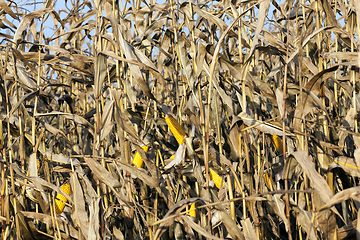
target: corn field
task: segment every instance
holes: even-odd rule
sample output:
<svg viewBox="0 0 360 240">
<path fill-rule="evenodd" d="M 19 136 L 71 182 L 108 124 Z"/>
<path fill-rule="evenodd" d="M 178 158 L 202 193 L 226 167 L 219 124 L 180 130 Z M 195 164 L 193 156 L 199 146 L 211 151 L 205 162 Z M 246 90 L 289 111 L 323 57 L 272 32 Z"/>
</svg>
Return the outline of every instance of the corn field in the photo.
<svg viewBox="0 0 360 240">
<path fill-rule="evenodd" d="M 360 138 L 359 127 L 360 93 L 359 69 L 360 0 L 221 0 L 165 1 L 115 0 L 24 1 L 0 0 L 0 172 L 0 217 L 1 239 L 148 239 L 360 239 Z"/>
</svg>

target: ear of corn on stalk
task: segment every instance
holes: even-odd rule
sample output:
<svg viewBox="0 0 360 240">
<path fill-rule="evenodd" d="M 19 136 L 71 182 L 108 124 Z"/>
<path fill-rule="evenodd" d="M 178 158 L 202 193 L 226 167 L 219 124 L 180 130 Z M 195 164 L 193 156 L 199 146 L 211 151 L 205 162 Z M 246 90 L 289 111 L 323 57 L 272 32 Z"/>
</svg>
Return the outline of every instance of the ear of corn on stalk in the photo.
<svg viewBox="0 0 360 240">
<path fill-rule="evenodd" d="M 211 178 L 214 182 L 215 186 L 219 189 L 224 186 L 224 182 L 222 178 L 212 169 L 210 167 L 210 176 Z"/>
<path fill-rule="evenodd" d="M 133 162 L 133 163 L 136 167 L 141 168 L 142 164 L 143 164 L 143 160 L 139 153 L 137 151 L 134 157 Z M 149 148 L 149 146 L 142 146 L 142 148 L 143 148 L 145 152 L 147 152 Z"/>
<path fill-rule="evenodd" d="M 165 120 L 167 124 L 168 125 L 170 130 L 173 134 L 175 138 L 179 144 L 180 145 L 184 143 L 185 142 L 185 138 L 186 134 L 185 132 L 175 118 L 170 115 L 166 115 Z"/>
<path fill-rule="evenodd" d="M 281 138 L 282 137 L 280 137 L 276 135 L 272 135 L 271 137 L 273 142 L 275 146 L 282 155 L 283 152 L 283 142 Z M 287 149 L 286 150 L 287 152 Z"/>
<path fill-rule="evenodd" d="M 59 193 L 58 193 L 55 200 L 55 210 L 57 214 L 58 214 L 62 213 L 65 206 L 66 201 L 67 203 L 67 198 L 61 194 Z M 60 189 L 69 195 L 70 195 L 71 189 L 71 187 L 69 183 L 67 182 L 65 182 L 61 187 Z"/>
</svg>

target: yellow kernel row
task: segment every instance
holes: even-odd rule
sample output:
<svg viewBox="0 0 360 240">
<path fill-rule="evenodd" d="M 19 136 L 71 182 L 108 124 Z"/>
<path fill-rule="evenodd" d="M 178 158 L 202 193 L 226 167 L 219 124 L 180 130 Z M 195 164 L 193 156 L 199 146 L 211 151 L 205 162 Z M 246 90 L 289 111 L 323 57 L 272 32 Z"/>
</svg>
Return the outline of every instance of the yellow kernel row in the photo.
<svg viewBox="0 0 360 240">
<path fill-rule="evenodd" d="M 173 134 L 175 138 L 179 144 L 180 145 L 184 143 L 186 138 L 186 134 L 185 132 L 175 118 L 170 115 L 166 115 L 165 120 L 167 124 L 168 125 L 170 130 Z"/>
<path fill-rule="evenodd" d="M 214 170 L 210 168 L 210 176 L 211 178 L 214 182 L 215 186 L 219 189 L 224 186 L 224 182 L 222 178 L 222 177 L 219 176 Z"/>
<path fill-rule="evenodd" d="M 133 162 L 133 163 L 136 167 L 141 168 L 143 163 L 143 159 L 142 158 L 138 152 L 137 151 L 134 157 Z M 142 146 L 142 148 L 143 148 L 145 152 L 147 152 L 149 148 L 149 146 Z"/>
<path fill-rule="evenodd" d="M 58 193 L 55 200 L 55 210 L 57 214 L 58 214 L 62 213 L 65 206 L 66 201 L 67 203 L 67 198 L 61 194 L 59 193 Z M 61 187 L 60 189 L 69 195 L 70 195 L 71 189 L 71 187 L 69 183 L 67 182 L 65 182 Z"/>
</svg>

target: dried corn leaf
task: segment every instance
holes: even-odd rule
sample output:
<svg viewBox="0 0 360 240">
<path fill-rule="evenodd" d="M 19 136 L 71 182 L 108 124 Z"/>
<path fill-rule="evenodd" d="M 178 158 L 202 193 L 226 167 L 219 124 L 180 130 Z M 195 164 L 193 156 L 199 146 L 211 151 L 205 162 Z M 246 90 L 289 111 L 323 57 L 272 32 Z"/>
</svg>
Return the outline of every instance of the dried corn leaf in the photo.
<svg viewBox="0 0 360 240">
<path fill-rule="evenodd" d="M 284 110 L 283 105 L 283 93 L 278 87 L 276 90 L 276 97 L 278 109 L 282 119 L 283 119 Z"/>
<path fill-rule="evenodd" d="M 89 213 L 90 211 L 89 218 L 89 228 L 88 239 L 91 240 L 95 240 L 100 239 L 99 230 L 100 223 L 99 214 L 100 207 L 99 205 L 101 198 L 97 197 L 99 198 L 93 198 L 89 206 Z"/>
<path fill-rule="evenodd" d="M 360 187 L 353 187 L 344 190 L 334 195 L 327 204 L 326 204 L 317 210 L 319 211 L 323 211 L 321 210 L 327 209 L 337 204 L 347 200 L 359 194 L 360 194 Z"/>
<path fill-rule="evenodd" d="M 50 226 L 53 226 L 53 221 L 54 219 L 49 215 L 48 215 L 41 213 L 31 212 L 21 211 L 21 214 L 26 217 L 30 219 L 33 219 L 41 222 Z M 78 236 L 79 232 L 73 227 L 60 219 L 56 219 L 57 223 L 56 223 L 60 230 L 60 231 L 65 233 L 66 235 L 76 239 L 78 239 Z"/>
<path fill-rule="evenodd" d="M 316 240 L 315 230 L 312 223 L 311 218 L 311 212 L 306 211 L 302 209 L 299 207 L 295 207 L 294 212 L 295 210 L 296 216 L 297 218 L 299 223 L 307 234 L 308 234 L 310 240 Z"/>
<path fill-rule="evenodd" d="M 343 156 L 339 156 L 334 159 L 333 163 L 331 163 L 329 167 L 330 169 L 338 167 L 341 168 L 350 175 L 354 177 L 360 177 L 360 166 L 356 163 L 354 158 L 351 158 Z"/>
<path fill-rule="evenodd" d="M 297 151 L 292 153 L 292 154 L 296 159 L 306 174 L 306 175 L 310 180 L 313 186 L 318 192 L 322 200 L 326 203 L 328 203 L 333 195 L 331 190 L 330 190 L 329 186 L 325 180 L 315 169 L 314 164 L 312 160 L 306 151 Z"/>
<path fill-rule="evenodd" d="M 111 132 L 113 128 L 114 124 L 113 120 L 114 104 L 114 100 L 110 101 L 108 101 L 105 105 L 103 111 L 101 123 L 100 140 L 101 141 L 105 139 Z"/>
<path fill-rule="evenodd" d="M 360 2 L 358 1 L 354 1 L 353 3 L 355 8 L 357 21 L 358 25 L 360 22 Z M 359 61 L 358 66 L 360 63 Z"/>
<path fill-rule="evenodd" d="M 88 239 L 89 227 L 89 222 L 88 213 L 85 208 L 85 203 L 84 194 L 76 173 L 72 173 L 71 176 L 71 188 L 73 193 L 74 199 L 72 217 L 76 226 L 80 228 L 82 235 L 87 239 Z"/>
<path fill-rule="evenodd" d="M 135 80 L 143 92 L 151 99 L 156 100 L 155 98 L 149 89 L 144 79 L 139 67 L 137 65 L 129 63 L 129 66 L 131 70 L 132 75 L 133 75 Z M 119 36 L 119 40 L 121 48 L 124 52 L 127 59 L 132 60 L 136 60 L 136 55 L 133 46 L 132 46 L 124 39 L 123 32 L 124 31 L 122 27 L 118 25 Z"/>
<path fill-rule="evenodd" d="M 51 189 L 65 196 L 69 201 L 69 202 L 73 203 L 73 199 L 66 193 L 60 189 L 61 188 L 54 185 L 55 184 L 50 183 L 39 177 L 28 177 L 24 174 L 22 173 L 20 169 L 17 165 L 13 163 L 11 166 L 16 173 L 17 174 L 22 178 L 27 179 L 31 182 L 34 182 L 34 184 L 39 184 L 44 187 Z"/>
<path fill-rule="evenodd" d="M 97 54 L 95 64 L 95 76 L 94 80 L 95 96 L 96 99 L 99 99 L 102 89 L 105 78 L 107 75 L 107 57 L 101 52 Z"/>
<path fill-rule="evenodd" d="M 321 80 L 325 80 L 332 75 L 333 72 L 337 70 L 339 66 L 334 66 L 332 67 L 324 70 L 320 72 L 311 78 L 311 80 L 303 87 L 309 92 L 303 92 L 302 96 L 298 97 L 301 98 L 296 107 L 294 117 L 294 127 L 298 129 L 300 129 L 300 125 L 302 117 L 308 114 L 313 108 L 313 99 L 309 93 L 310 92 L 315 96 L 319 93 L 320 89 Z"/>
<path fill-rule="evenodd" d="M 260 3 L 259 16 L 257 23 L 256 32 L 255 30 L 254 38 L 252 42 L 251 48 L 249 52 L 248 58 L 245 62 L 249 61 L 252 56 L 256 46 L 257 43 L 258 45 L 258 40 L 260 32 L 261 32 L 264 27 L 265 20 L 267 15 L 270 4 L 270 0 L 264 0 Z"/>
<path fill-rule="evenodd" d="M 241 220 L 241 223 L 243 228 L 244 236 L 246 240 L 256 239 L 256 235 L 254 227 L 251 222 L 249 218 L 245 218 L 247 219 Z"/>
<path fill-rule="evenodd" d="M 30 155 L 29 161 L 28 172 L 29 176 L 34 177 L 38 177 L 38 165 L 36 157 L 36 154 L 34 153 Z"/>
<path fill-rule="evenodd" d="M 53 111 L 49 113 L 38 113 L 35 115 L 39 117 L 42 116 L 47 116 L 60 115 L 67 119 L 72 120 L 77 123 L 83 125 L 89 129 L 89 130 L 93 131 L 93 127 L 87 120 L 80 116 L 75 114 L 65 113 L 63 112 Z"/>
<path fill-rule="evenodd" d="M 354 108 L 350 108 L 346 115 L 346 116 L 341 125 L 343 128 L 349 130 L 353 130 L 354 126 L 354 115 L 355 113 Z M 341 129 L 340 131 L 338 145 L 340 148 L 344 148 L 345 146 L 345 140 L 348 136 L 349 134 L 348 132 Z"/>
<path fill-rule="evenodd" d="M 284 223 L 287 232 L 288 230 L 289 232 L 290 224 L 290 223 L 288 219 L 285 214 L 285 204 L 283 200 L 281 199 L 281 195 L 279 194 L 274 194 L 272 197 L 272 201 L 273 209 L 276 213 L 281 219 Z"/>
<path fill-rule="evenodd" d="M 67 164 L 80 165 L 80 163 L 77 159 L 69 157 L 68 157 L 62 154 L 54 154 L 49 150 L 48 150 L 43 154 L 45 154 L 48 160 L 57 162 L 63 164 Z"/>
<path fill-rule="evenodd" d="M 35 82 L 29 77 L 27 71 L 26 73 L 26 69 L 20 64 L 17 64 L 17 68 L 16 66 L 18 78 L 20 82 L 21 83 L 26 87 L 29 89 L 33 90 L 37 90 L 38 87 L 37 86 Z"/>
<path fill-rule="evenodd" d="M 60 130 L 45 122 L 43 123 L 45 128 L 45 129 L 54 135 L 56 136 L 54 137 L 60 137 L 64 139 L 66 139 L 66 136 L 64 132 Z"/>
<path fill-rule="evenodd" d="M 109 173 L 102 165 L 92 158 L 86 157 L 84 159 L 92 171 L 101 181 L 107 185 L 112 187 L 113 188 L 117 188 L 122 186 L 122 184 Z"/>
<path fill-rule="evenodd" d="M 22 20 L 18 26 L 14 36 L 13 41 L 16 44 L 12 47 L 16 49 L 22 38 L 22 35 L 30 23 L 34 18 L 38 18 L 44 15 L 45 14 L 50 13 L 50 12 L 57 15 L 58 16 L 56 12 L 52 9 L 48 8 L 44 8 L 46 9 L 42 9 L 36 10 L 26 15 Z M 60 18 L 58 17 L 56 18 L 60 20 Z"/>
<path fill-rule="evenodd" d="M 115 120 L 117 124 L 117 126 L 124 130 L 126 132 L 130 135 L 133 142 L 138 145 L 145 145 L 141 139 L 139 138 L 137 133 L 132 123 L 126 115 L 122 112 L 118 106 L 117 106 L 115 110 Z"/>
<path fill-rule="evenodd" d="M 169 170 L 175 167 L 175 168 L 184 160 L 186 151 L 186 145 L 187 144 L 183 143 L 178 148 L 175 154 L 174 160 L 173 160 L 164 167 L 164 170 L 168 171 Z"/>
<path fill-rule="evenodd" d="M 269 133 L 268 134 L 281 136 L 284 134 L 283 133 L 282 129 L 272 124 L 264 122 L 259 121 L 252 118 L 246 113 L 244 112 L 242 112 L 237 116 L 240 117 L 243 121 L 248 127 L 249 128 L 254 128 L 265 133 Z M 288 136 L 294 136 L 294 134 L 286 132 L 285 135 Z"/>
<path fill-rule="evenodd" d="M 222 238 L 219 238 L 210 234 L 203 228 L 199 225 L 194 222 L 189 216 L 181 216 L 182 220 L 194 230 L 196 231 L 203 236 L 209 239 L 219 240 Z"/>
<path fill-rule="evenodd" d="M 186 198 L 188 199 L 184 199 L 173 205 L 168 211 L 164 217 L 164 219 L 157 230 L 155 234 L 154 240 L 155 239 L 160 239 L 161 235 L 165 232 L 168 227 L 173 224 L 174 220 L 174 219 L 186 206 L 190 206 L 193 203 L 199 201 L 204 201 L 204 199 L 198 198 Z"/>
<path fill-rule="evenodd" d="M 19 19 L 18 17 L 11 9 L 3 0 L 0 0 L 0 8 L 2 9 L 13 18 L 18 20 Z"/>
<path fill-rule="evenodd" d="M 152 177 L 148 175 L 142 170 L 130 164 L 126 163 L 122 161 L 116 161 L 116 162 L 123 170 L 127 171 L 133 175 L 133 176 L 137 177 L 143 181 L 146 184 L 151 187 L 158 187 L 160 183 L 160 179 L 158 178 Z"/>
<path fill-rule="evenodd" d="M 223 88 L 220 87 L 219 83 L 219 79 L 218 74 L 215 73 L 212 78 L 213 86 L 214 84 L 215 88 L 219 94 L 222 99 L 233 112 L 234 110 L 233 103 L 233 99 L 229 96 L 226 93 Z M 204 62 L 204 66 L 203 67 L 207 74 L 210 76 L 210 70 L 208 65 Z"/>
</svg>

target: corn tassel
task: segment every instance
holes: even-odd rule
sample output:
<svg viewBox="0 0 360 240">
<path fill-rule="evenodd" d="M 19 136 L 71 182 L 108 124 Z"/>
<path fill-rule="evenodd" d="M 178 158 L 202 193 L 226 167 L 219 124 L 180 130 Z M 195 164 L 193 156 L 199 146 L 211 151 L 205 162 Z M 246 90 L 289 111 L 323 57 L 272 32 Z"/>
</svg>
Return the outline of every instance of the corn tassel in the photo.
<svg viewBox="0 0 360 240">
<path fill-rule="evenodd" d="M 137 151 L 134 157 L 133 162 L 133 163 L 136 167 L 141 168 L 142 164 L 143 164 L 143 160 L 139 153 Z M 145 152 L 147 152 L 149 148 L 149 146 L 142 146 L 142 148 L 143 148 Z"/>
<path fill-rule="evenodd" d="M 167 124 L 168 125 L 170 130 L 173 134 L 179 144 L 180 145 L 184 143 L 185 142 L 185 138 L 186 134 L 185 132 L 180 125 L 176 120 L 175 118 L 170 115 L 166 115 L 165 120 Z"/>
<path fill-rule="evenodd" d="M 210 168 L 210 174 L 211 178 L 214 182 L 216 187 L 219 189 L 224 186 L 224 182 L 222 178 L 222 177 L 219 176 L 214 170 Z"/>
<path fill-rule="evenodd" d="M 196 209 L 195 203 L 193 203 L 190 207 L 189 215 L 194 218 L 196 218 L 196 213 L 195 209 Z"/>
<path fill-rule="evenodd" d="M 62 213 L 65 206 L 66 201 L 67 203 L 67 198 L 61 194 L 59 193 L 58 193 L 55 200 L 55 209 L 57 214 L 58 214 Z M 65 182 L 61 187 L 60 189 L 69 195 L 70 195 L 71 189 L 71 187 L 69 183 L 67 182 Z"/>
<path fill-rule="evenodd" d="M 283 154 L 283 142 L 281 138 L 282 137 L 280 137 L 276 135 L 272 135 L 271 137 L 274 144 L 278 151 L 282 154 Z M 287 147 L 286 150 L 287 152 Z"/>
</svg>

